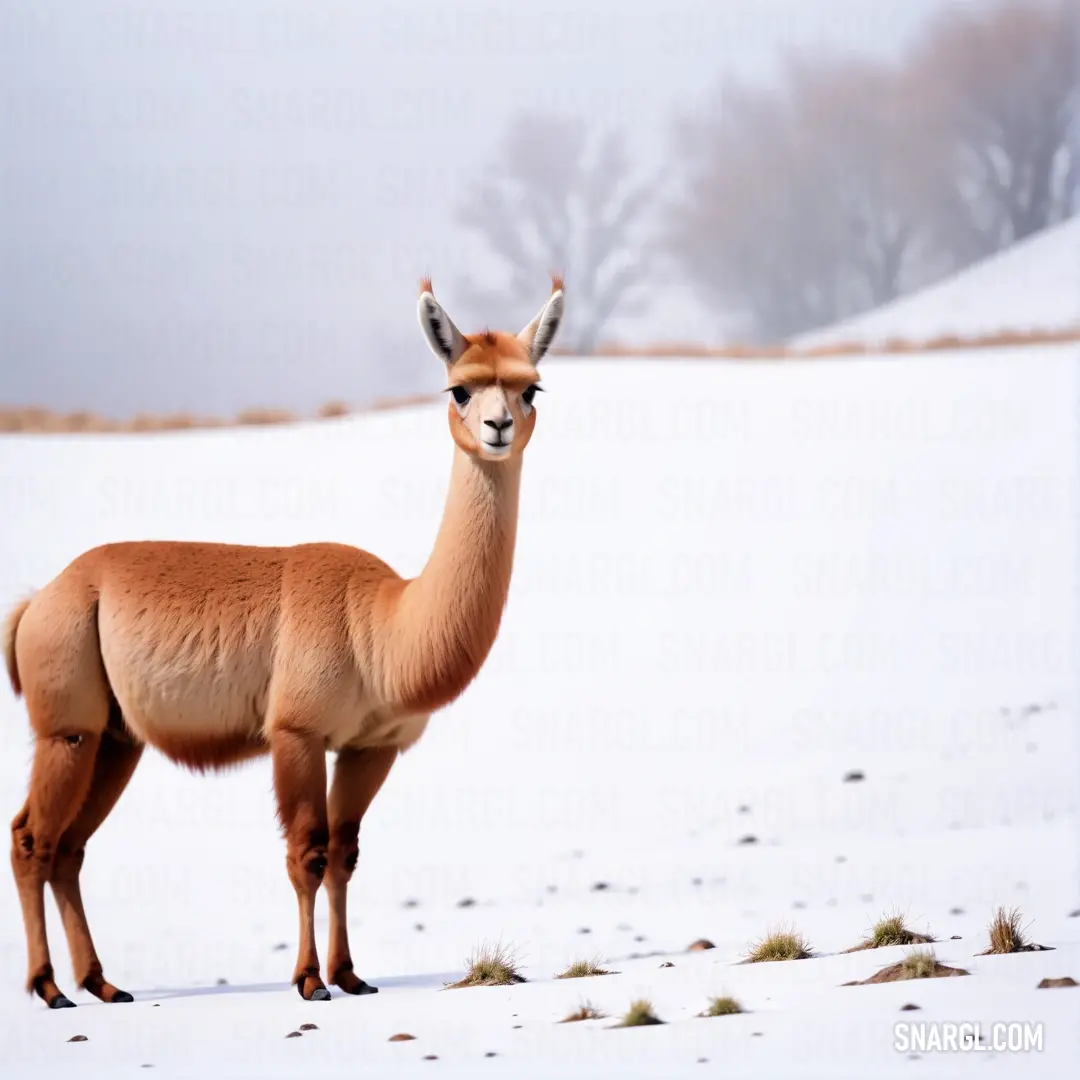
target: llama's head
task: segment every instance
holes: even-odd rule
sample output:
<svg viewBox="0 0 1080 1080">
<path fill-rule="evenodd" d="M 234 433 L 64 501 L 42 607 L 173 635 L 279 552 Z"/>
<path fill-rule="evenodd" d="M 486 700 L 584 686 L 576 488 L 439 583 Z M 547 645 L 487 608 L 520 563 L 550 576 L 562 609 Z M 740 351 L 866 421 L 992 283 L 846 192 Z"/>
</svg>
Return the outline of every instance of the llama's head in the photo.
<svg viewBox="0 0 1080 1080">
<path fill-rule="evenodd" d="M 450 399 L 448 411 L 451 433 L 458 446 L 469 454 L 489 461 L 506 460 L 521 453 L 531 437 L 536 421 L 535 397 L 539 389 L 538 363 L 551 346 L 563 313 L 563 292 L 561 279 L 554 278 L 550 297 L 533 320 L 518 335 L 493 331 L 463 336 L 434 297 L 429 280 L 424 280 L 418 306 L 419 320 L 430 347 L 446 366 Z"/>
</svg>

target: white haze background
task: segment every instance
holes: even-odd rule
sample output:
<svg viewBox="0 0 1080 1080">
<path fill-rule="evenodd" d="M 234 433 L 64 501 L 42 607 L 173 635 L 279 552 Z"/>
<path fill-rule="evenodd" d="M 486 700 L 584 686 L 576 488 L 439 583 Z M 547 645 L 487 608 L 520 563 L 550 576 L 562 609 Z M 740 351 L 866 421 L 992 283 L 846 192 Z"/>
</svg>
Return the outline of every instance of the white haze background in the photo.
<svg viewBox="0 0 1080 1080">
<path fill-rule="evenodd" d="M 436 388 L 440 374 L 415 330 L 415 281 L 426 272 L 462 329 L 525 323 L 545 293 L 546 281 L 536 282 L 536 300 L 516 311 L 471 307 L 461 281 L 497 290 L 506 270 L 455 218 L 454 207 L 493 155 L 505 125 L 519 110 L 568 113 L 624 130 L 642 170 L 667 172 L 671 118 L 702 103 L 720 77 L 736 73 L 769 80 L 788 51 L 892 55 L 947 0 L 723 0 L 683 0 L 679 3 L 414 2 L 132 3 L 13 0 L 0 10 L 0 402 L 127 415 L 139 410 L 227 414 L 252 404 L 308 410 L 333 397 L 361 404 L 376 397 Z M 719 340 L 724 313 L 703 310 L 685 289 L 660 272 L 649 317 L 613 325 L 611 333 L 637 340 Z"/>
</svg>

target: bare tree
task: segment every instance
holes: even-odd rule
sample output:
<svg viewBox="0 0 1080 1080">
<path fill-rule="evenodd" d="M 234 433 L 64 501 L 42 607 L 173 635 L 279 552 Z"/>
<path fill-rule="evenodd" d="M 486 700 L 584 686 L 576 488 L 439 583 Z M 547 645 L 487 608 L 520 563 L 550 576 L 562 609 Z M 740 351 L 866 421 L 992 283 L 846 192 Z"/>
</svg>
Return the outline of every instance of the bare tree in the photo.
<svg viewBox="0 0 1080 1080">
<path fill-rule="evenodd" d="M 828 220 L 837 223 L 836 273 L 847 283 L 838 296 L 838 315 L 881 305 L 950 268 L 937 249 L 925 208 L 943 183 L 931 143 L 911 108 L 901 70 L 864 61 L 840 60 L 830 63 L 808 65 L 795 61 L 790 74 L 790 92 L 798 103 L 797 119 L 812 144 L 812 152 L 823 156 L 822 172 L 828 189 L 817 192 L 823 207 L 832 206 Z"/>
<path fill-rule="evenodd" d="M 655 183 L 635 177 L 622 135 L 615 132 L 593 135 L 583 121 L 565 116 L 523 115 L 510 122 L 492 163 L 486 168 L 459 207 L 459 221 L 477 232 L 509 268 L 509 283 L 502 293 L 469 291 L 497 313 L 500 303 L 524 301 L 535 295 L 536 281 L 552 271 L 563 273 L 572 299 L 562 333 L 565 348 L 584 353 L 593 351 L 603 330 L 616 315 L 638 314 L 644 310 L 643 222 L 655 195 Z"/>
<path fill-rule="evenodd" d="M 938 141 L 938 156 L 946 166 L 950 180 L 936 209 L 940 233 L 959 259 L 967 261 L 1003 248 L 1077 212 L 1080 184 L 1080 7 L 1075 0 L 1006 0 L 993 6 L 956 6 L 926 34 L 912 56 L 909 76 L 913 100 L 919 102 L 922 122 Z"/>
<path fill-rule="evenodd" d="M 920 130 L 909 121 L 897 72 L 868 62 L 818 60 L 812 64 L 792 61 L 781 86 L 751 88 L 731 83 L 721 88 L 711 111 L 677 126 L 675 154 L 689 161 L 688 183 L 669 220 L 668 251 L 705 302 L 744 315 L 742 333 L 755 340 L 777 340 L 884 303 L 935 272 L 919 209 L 932 174 L 913 163 L 925 158 Z"/>
</svg>

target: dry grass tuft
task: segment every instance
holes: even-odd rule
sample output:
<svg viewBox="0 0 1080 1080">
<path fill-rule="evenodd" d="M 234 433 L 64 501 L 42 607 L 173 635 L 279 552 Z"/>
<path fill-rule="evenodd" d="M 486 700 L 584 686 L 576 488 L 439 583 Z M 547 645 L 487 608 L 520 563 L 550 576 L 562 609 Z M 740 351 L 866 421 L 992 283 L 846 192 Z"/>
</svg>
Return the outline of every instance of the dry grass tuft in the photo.
<svg viewBox="0 0 1080 1080">
<path fill-rule="evenodd" d="M 182 413 L 161 415 L 138 413 L 128 421 L 116 425 L 115 429 L 119 431 L 138 433 L 191 430 L 224 426 L 222 421 L 198 417 L 188 413 Z"/>
<path fill-rule="evenodd" d="M 839 341 L 808 347 L 793 347 L 781 343 L 766 345 L 732 343 L 720 347 L 690 342 L 665 342 L 636 346 L 614 342 L 601 344 L 591 355 L 599 359 L 682 357 L 701 360 L 758 361 L 808 361 L 879 355 L 1034 346 L 1080 342 L 1080 325 L 1044 330 L 1005 331 L 969 337 L 946 335 L 924 340 L 891 339 L 883 342 Z M 145 432 L 279 424 L 297 421 L 298 415 L 286 409 L 250 408 L 231 419 L 183 414 L 170 415 L 140 414 L 119 421 L 83 410 L 65 414 L 33 406 L 0 406 L 0 433 Z M 441 394 L 418 393 L 392 398 L 378 399 L 354 411 L 369 413 L 443 401 Z M 332 401 L 319 408 L 316 415 L 322 418 L 340 417 L 353 411 L 344 402 Z M 552 355 L 570 355 L 565 349 L 553 348 Z"/>
<path fill-rule="evenodd" d="M 618 972 L 603 968 L 600 964 L 599 957 L 591 959 L 584 959 L 573 962 L 561 973 L 554 977 L 558 979 L 571 979 L 618 974 Z"/>
<path fill-rule="evenodd" d="M 596 1008 L 590 1002 L 586 1001 L 580 1005 L 578 1009 L 571 1013 L 558 1023 L 568 1023 L 592 1020 L 605 1019 L 607 1015 Z"/>
<path fill-rule="evenodd" d="M 813 954 L 810 943 L 793 928 L 787 929 L 780 928 L 769 931 L 764 938 L 752 943 L 748 954 L 743 963 L 787 961 L 811 958 Z"/>
<path fill-rule="evenodd" d="M 933 951 L 920 950 L 916 949 L 911 952 L 901 963 L 905 977 L 910 979 L 927 978 L 934 976 L 935 969 L 939 966 Z"/>
<path fill-rule="evenodd" d="M 740 1003 L 731 996 L 719 996 L 711 998 L 708 1006 L 705 1011 L 698 1015 L 702 1017 L 716 1017 L 743 1013 L 744 1011 Z"/>
<path fill-rule="evenodd" d="M 652 1004 L 646 999 L 638 999 L 632 1003 L 617 1027 L 630 1027 L 657 1025 L 665 1023 L 654 1014 Z"/>
<path fill-rule="evenodd" d="M 616 342 L 601 342 L 592 354 L 598 358 L 643 357 L 669 357 L 741 360 L 820 359 L 872 355 L 901 355 L 914 353 L 1060 344 L 1080 341 L 1080 325 L 1048 329 L 1008 330 L 968 336 L 946 334 L 924 339 L 889 338 L 883 341 L 839 340 L 808 346 L 793 346 L 782 343 L 767 344 L 731 343 L 719 347 L 697 342 L 660 342 L 637 346 Z M 566 349 L 552 349 L 553 355 L 569 355 Z"/>
<path fill-rule="evenodd" d="M 447 984 L 446 988 L 458 988 L 484 986 L 504 986 L 523 983 L 527 980 L 516 969 L 516 957 L 511 949 L 499 943 L 483 945 L 475 949 L 467 961 L 467 973 L 462 979 L 454 983 Z"/>
<path fill-rule="evenodd" d="M 445 399 L 442 394 L 418 393 L 396 397 L 380 398 L 376 399 L 367 406 L 367 411 L 385 411 L 408 407 L 435 403 Z"/>
<path fill-rule="evenodd" d="M 291 423 L 300 419 L 300 415 L 285 409 L 251 408 L 242 411 L 233 418 L 202 416 L 189 413 L 161 414 L 141 412 L 120 420 L 103 416 L 84 410 L 68 413 L 55 412 L 38 407 L 0 407 L 0 434 L 29 433 L 149 433 L 249 426 L 265 426 Z M 438 395 L 419 394 L 405 397 L 379 400 L 358 411 L 376 411 L 400 408 L 440 400 Z M 331 401 L 320 407 L 315 414 L 319 419 L 331 419 L 348 415 L 354 411 L 343 401 Z"/>
<path fill-rule="evenodd" d="M 1007 909 L 999 906 L 988 928 L 990 946 L 982 955 L 993 955 L 1032 951 L 1034 945 L 1026 938 L 1021 922 L 1021 914 L 1018 908 Z"/>
<path fill-rule="evenodd" d="M 963 969 L 950 967 L 939 962 L 932 950 L 915 949 L 899 963 L 883 968 L 866 980 L 854 981 L 843 985 L 868 985 L 916 979 L 964 976 L 971 974 Z"/>
<path fill-rule="evenodd" d="M 297 418 L 291 411 L 283 409 L 265 408 L 249 408 L 238 413 L 236 417 L 236 423 L 243 426 L 276 425 L 292 422 Z"/>
<path fill-rule="evenodd" d="M 932 944 L 932 937 L 912 931 L 905 923 L 903 916 L 898 913 L 881 917 L 871 929 L 868 937 L 863 942 L 845 951 L 853 952 L 900 945 Z"/>
</svg>

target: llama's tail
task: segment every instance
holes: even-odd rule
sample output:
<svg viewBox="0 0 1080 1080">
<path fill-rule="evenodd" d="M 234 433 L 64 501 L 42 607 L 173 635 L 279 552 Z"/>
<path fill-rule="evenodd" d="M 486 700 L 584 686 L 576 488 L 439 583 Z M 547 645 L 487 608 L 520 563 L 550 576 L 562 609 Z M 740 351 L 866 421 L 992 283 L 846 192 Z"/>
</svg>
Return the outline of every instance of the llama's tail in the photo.
<svg viewBox="0 0 1080 1080">
<path fill-rule="evenodd" d="M 22 691 L 17 664 L 15 646 L 18 625 L 30 603 L 30 598 L 26 598 L 18 603 L 10 612 L 3 626 L 1 639 L 11 686 L 16 696 L 20 695 Z"/>
</svg>

